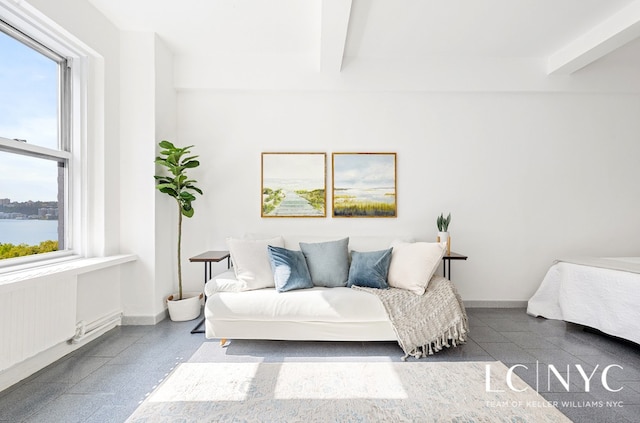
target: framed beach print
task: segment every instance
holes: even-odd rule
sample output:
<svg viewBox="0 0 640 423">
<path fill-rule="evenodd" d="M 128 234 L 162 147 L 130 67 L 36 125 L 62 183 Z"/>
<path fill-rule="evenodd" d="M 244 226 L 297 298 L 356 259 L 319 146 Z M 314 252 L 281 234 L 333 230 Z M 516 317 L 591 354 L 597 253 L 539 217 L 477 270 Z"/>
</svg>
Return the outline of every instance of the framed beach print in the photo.
<svg viewBox="0 0 640 423">
<path fill-rule="evenodd" d="M 261 217 L 326 217 L 326 153 L 281 153 L 263 152 L 262 157 L 261 203 Z"/>
<path fill-rule="evenodd" d="M 332 160 L 332 209 L 333 217 L 397 217 L 396 164 L 396 153 L 332 153 Z"/>
</svg>

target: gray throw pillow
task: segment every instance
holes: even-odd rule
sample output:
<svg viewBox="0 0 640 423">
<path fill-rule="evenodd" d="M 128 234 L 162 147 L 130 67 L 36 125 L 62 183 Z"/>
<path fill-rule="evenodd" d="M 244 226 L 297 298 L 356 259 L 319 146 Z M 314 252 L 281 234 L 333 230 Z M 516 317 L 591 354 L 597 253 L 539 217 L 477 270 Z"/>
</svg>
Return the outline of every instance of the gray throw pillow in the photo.
<svg viewBox="0 0 640 423">
<path fill-rule="evenodd" d="M 345 238 L 340 240 L 318 243 L 306 243 L 300 242 L 300 248 L 305 257 L 314 286 L 335 287 L 343 287 L 347 285 L 349 270 L 349 261 L 348 246 L 349 238 Z"/>
</svg>

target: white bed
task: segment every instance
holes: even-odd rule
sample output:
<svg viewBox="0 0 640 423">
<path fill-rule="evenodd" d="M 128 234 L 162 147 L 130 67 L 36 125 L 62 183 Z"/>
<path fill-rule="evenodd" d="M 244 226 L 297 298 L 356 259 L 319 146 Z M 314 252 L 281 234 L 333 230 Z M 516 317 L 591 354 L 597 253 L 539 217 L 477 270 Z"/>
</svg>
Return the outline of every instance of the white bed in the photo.
<svg viewBox="0 0 640 423">
<path fill-rule="evenodd" d="M 562 320 L 587 326 L 608 334 L 632 341 L 640 345 L 640 257 L 623 257 L 619 258 L 587 258 L 558 260 L 551 266 L 537 291 L 529 301 L 527 311 L 530 315 Z"/>
</svg>

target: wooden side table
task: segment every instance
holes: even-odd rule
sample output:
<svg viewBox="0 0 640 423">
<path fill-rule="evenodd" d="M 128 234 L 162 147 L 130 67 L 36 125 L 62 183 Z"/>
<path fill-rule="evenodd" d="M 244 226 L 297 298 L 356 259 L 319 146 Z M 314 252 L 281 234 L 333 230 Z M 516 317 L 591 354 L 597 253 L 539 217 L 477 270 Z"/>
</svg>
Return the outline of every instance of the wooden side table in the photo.
<svg viewBox="0 0 640 423">
<path fill-rule="evenodd" d="M 188 259 L 191 262 L 200 262 L 204 263 L 204 285 L 212 278 L 212 263 L 216 262 L 220 262 L 227 258 L 227 268 L 230 268 L 230 255 L 229 251 L 207 251 Z M 205 333 L 204 329 L 200 329 L 205 320 L 203 316 L 201 320 L 191 332 L 192 334 L 197 333 Z M 206 301 L 206 294 L 205 296 L 205 303 Z"/>
<path fill-rule="evenodd" d="M 445 254 L 442 259 L 444 263 L 443 264 L 443 276 L 446 278 L 451 279 L 451 260 L 467 260 L 468 257 L 458 253 L 452 252 L 449 254 Z"/>
</svg>

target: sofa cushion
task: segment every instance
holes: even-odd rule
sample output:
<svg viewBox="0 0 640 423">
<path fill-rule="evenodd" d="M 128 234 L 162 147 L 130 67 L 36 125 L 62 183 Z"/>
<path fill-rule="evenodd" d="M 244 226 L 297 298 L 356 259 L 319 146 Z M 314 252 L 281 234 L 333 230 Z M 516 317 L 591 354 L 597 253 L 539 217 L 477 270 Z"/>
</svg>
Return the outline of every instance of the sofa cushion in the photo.
<svg viewBox="0 0 640 423">
<path fill-rule="evenodd" d="M 438 267 L 446 250 L 446 243 L 436 243 L 418 242 L 412 243 L 400 241 L 394 241 L 391 246 L 393 248 L 388 276 L 388 280 L 389 286 L 397 288 L 406 289 L 418 295 L 423 295 L 431 278 Z"/>
<path fill-rule="evenodd" d="M 244 284 L 243 290 L 250 290 L 266 288 L 275 286 L 273 275 L 267 249 L 269 245 L 280 247 L 284 247 L 284 242 L 282 237 L 274 237 L 274 238 L 259 240 L 254 240 L 227 238 L 227 242 L 234 268 L 236 278 Z"/>
<path fill-rule="evenodd" d="M 283 292 L 298 289 L 311 288 L 314 286 L 309 272 L 305 258 L 301 251 L 295 251 L 269 245 L 268 252 L 273 273 L 275 287 L 278 292 Z"/>
<path fill-rule="evenodd" d="M 369 252 L 363 252 L 351 251 L 351 263 L 349 273 L 347 286 L 350 287 L 354 285 L 373 288 L 386 289 L 389 287 L 387 280 L 392 254 L 392 249 Z"/>
<path fill-rule="evenodd" d="M 388 316 L 382 303 L 377 297 L 366 292 L 344 287 L 331 288 L 323 287 L 316 287 L 308 289 L 288 291 L 280 294 L 274 289 L 255 290 L 242 292 L 220 292 L 208 298 L 207 307 L 215 311 L 215 320 L 238 321 L 252 321 L 269 322 L 273 321 L 290 322 L 336 322 L 349 327 L 349 322 L 388 322 Z"/>
<path fill-rule="evenodd" d="M 335 287 L 345 287 L 347 283 L 349 270 L 349 263 L 348 246 L 349 238 L 345 238 L 341 240 L 317 243 L 300 243 L 300 248 L 305 257 L 314 286 Z"/>
</svg>

